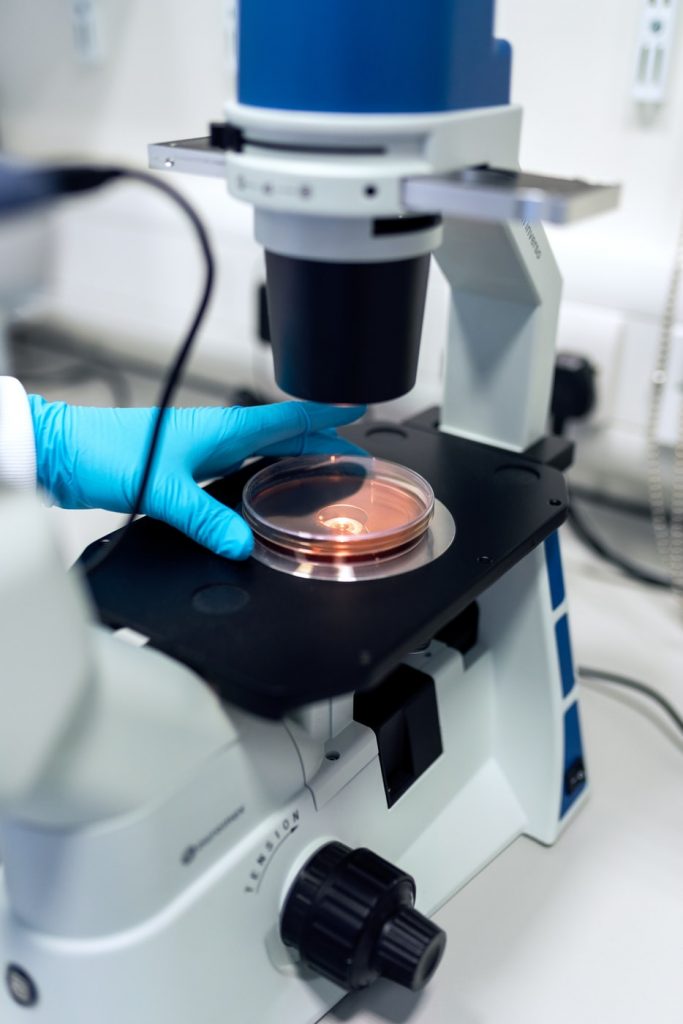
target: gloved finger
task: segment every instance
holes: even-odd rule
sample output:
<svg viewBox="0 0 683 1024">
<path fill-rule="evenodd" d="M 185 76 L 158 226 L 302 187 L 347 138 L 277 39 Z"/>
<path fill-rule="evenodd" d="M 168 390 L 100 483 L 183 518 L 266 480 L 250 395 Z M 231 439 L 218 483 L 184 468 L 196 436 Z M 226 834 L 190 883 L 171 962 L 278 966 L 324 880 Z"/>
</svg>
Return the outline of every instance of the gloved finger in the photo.
<svg viewBox="0 0 683 1024">
<path fill-rule="evenodd" d="M 343 407 L 304 402 L 284 402 L 265 406 L 244 408 L 236 407 L 225 410 L 219 439 L 212 443 L 210 452 L 201 462 L 195 475 L 206 477 L 224 474 L 229 468 L 240 464 L 244 459 L 269 447 L 296 437 L 304 437 L 326 429 L 349 423 L 363 415 L 365 406 Z"/>
<path fill-rule="evenodd" d="M 288 440 L 268 447 L 254 454 L 266 456 L 279 456 L 321 454 L 328 454 L 364 456 L 368 454 L 365 450 L 344 438 L 338 436 L 334 430 L 330 430 Z"/>
<path fill-rule="evenodd" d="M 269 446 L 303 434 L 314 434 L 324 429 L 351 423 L 365 413 L 365 407 L 343 407 L 304 402 L 284 402 L 261 407 L 237 408 L 230 410 L 232 414 L 229 424 L 230 440 L 238 443 L 248 456 Z"/>
<path fill-rule="evenodd" d="M 241 516 L 206 493 L 190 478 L 182 477 L 166 481 L 162 488 L 157 484 L 153 500 L 146 504 L 145 511 L 181 531 L 198 543 L 217 554 L 229 559 L 245 559 L 251 554 L 254 544 L 253 534 Z"/>
<path fill-rule="evenodd" d="M 369 453 L 364 449 L 337 435 L 333 428 L 328 431 L 323 431 L 313 435 L 301 436 L 273 445 L 253 454 L 259 456 L 274 457 L 308 455 L 318 454 L 323 455 L 345 455 L 367 457 Z M 238 469 L 242 462 L 226 465 L 221 463 L 217 468 L 208 460 L 195 470 L 194 477 L 197 482 L 219 476 L 226 476 Z"/>
</svg>

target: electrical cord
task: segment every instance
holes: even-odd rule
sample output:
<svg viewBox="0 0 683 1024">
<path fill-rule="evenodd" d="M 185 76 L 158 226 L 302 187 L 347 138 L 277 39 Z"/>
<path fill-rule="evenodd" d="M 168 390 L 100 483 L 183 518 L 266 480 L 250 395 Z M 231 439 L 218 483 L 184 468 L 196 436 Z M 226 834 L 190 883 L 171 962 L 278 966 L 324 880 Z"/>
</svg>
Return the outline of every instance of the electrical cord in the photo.
<svg viewBox="0 0 683 1024">
<path fill-rule="evenodd" d="M 131 512 L 124 526 L 110 542 L 94 548 L 81 561 L 81 568 L 88 575 L 101 565 L 122 542 L 136 518 L 140 514 L 158 450 L 164 418 L 191 352 L 198 330 L 207 310 L 212 292 L 215 275 L 215 264 L 206 229 L 195 211 L 182 194 L 159 178 L 140 170 L 113 168 L 99 173 L 106 176 L 103 180 L 125 179 L 147 184 L 161 192 L 174 201 L 191 223 L 204 259 L 205 274 L 200 300 L 197 306 L 190 326 L 169 369 L 162 387 L 157 413 L 149 439 L 140 486 Z"/>
<path fill-rule="evenodd" d="M 604 542 L 596 533 L 576 507 L 576 492 L 573 492 L 569 513 L 569 521 L 576 534 L 593 552 L 631 578 L 642 583 L 668 589 L 683 597 L 683 401 L 680 406 L 680 424 L 675 448 L 672 484 L 671 511 L 669 516 L 662 469 L 658 431 L 671 360 L 676 312 L 683 275 L 683 218 L 677 238 L 674 261 L 661 323 L 660 338 L 652 379 L 647 428 L 647 455 L 649 514 L 653 529 L 658 554 L 669 574 L 660 573 L 634 563 Z"/>
<path fill-rule="evenodd" d="M 683 734 L 683 717 L 672 704 L 657 691 L 649 686 L 641 682 L 620 674 L 583 666 L 578 668 L 579 677 L 589 680 L 593 680 L 623 687 L 632 690 L 653 701 L 665 712 L 677 729 Z"/>
<path fill-rule="evenodd" d="M 574 531 L 575 535 L 594 553 L 630 578 L 638 582 L 664 589 L 677 590 L 674 582 L 670 577 L 653 571 L 630 560 L 604 542 L 602 538 L 597 535 L 592 527 L 578 510 L 576 501 L 578 489 L 571 488 L 567 521 Z M 644 511 L 650 517 L 651 509 L 644 510 L 629 503 L 600 496 L 600 504 L 639 515 Z M 586 500 L 592 500 L 589 492 L 582 495 Z M 563 435 L 563 430 L 559 430 L 559 436 Z M 663 518 L 666 524 L 666 511 Z"/>
<path fill-rule="evenodd" d="M 595 490 L 572 482 L 572 497 L 595 507 L 633 516 L 637 518 L 651 520 L 651 514 L 647 501 L 639 501 Z"/>
<path fill-rule="evenodd" d="M 664 575 L 654 572 L 631 561 L 609 547 L 592 529 L 577 508 L 575 498 L 572 493 L 568 513 L 568 521 L 577 536 L 590 550 L 631 578 L 641 583 L 664 589 L 675 589 L 673 581 Z"/>
</svg>

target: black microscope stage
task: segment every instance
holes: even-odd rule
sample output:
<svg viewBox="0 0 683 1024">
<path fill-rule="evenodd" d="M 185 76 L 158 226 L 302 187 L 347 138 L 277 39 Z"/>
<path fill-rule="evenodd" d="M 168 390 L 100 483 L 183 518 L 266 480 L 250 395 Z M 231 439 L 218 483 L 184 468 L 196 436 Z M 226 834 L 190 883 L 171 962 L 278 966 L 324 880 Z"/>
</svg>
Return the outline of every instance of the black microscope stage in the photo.
<svg viewBox="0 0 683 1024">
<path fill-rule="evenodd" d="M 192 668 L 214 688 L 221 698 L 263 716 L 278 717 L 300 705 L 377 685 L 410 653 L 431 639 L 495 581 L 563 523 L 567 513 L 567 494 L 563 473 L 544 462 L 548 451 L 538 448 L 540 461 L 443 434 L 418 419 L 405 426 L 368 424 L 348 428 L 342 432 L 374 456 L 400 463 L 425 476 L 456 522 L 456 537 L 444 555 L 419 569 L 389 578 L 349 583 L 304 579 L 278 572 L 254 560 L 231 562 L 213 555 L 164 523 L 148 518 L 137 521 L 121 544 L 89 575 L 89 585 L 102 621 L 113 628 L 128 626 L 150 638 L 150 644 Z M 238 506 L 244 484 L 263 464 L 259 461 L 208 487 L 210 493 L 228 506 Z"/>
</svg>

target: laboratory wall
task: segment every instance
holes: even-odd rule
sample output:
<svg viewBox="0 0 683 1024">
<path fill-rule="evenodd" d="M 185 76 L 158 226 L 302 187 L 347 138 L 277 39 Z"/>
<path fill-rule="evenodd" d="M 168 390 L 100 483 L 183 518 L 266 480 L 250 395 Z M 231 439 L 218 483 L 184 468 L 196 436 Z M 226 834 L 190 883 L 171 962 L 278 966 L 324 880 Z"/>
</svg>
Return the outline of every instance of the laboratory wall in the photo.
<svg viewBox="0 0 683 1024">
<path fill-rule="evenodd" d="M 642 500 L 647 492 L 646 437 L 653 373 L 679 236 L 683 228 L 683 4 L 664 0 L 499 0 L 498 31 L 513 40 L 515 51 L 513 97 L 525 107 L 522 160 L 526 168 L 623 184 L 620 210 L 574 227 L 548 230 L 566 282 L 559 337 L 560 348 L 589 356 L 598 366 L 598 405 L 589 422 L 573 431 L 579 443 L 576 477 L 586 485 Z M 661 17 L 674 16 L 669 68 L 662 103 L 642 103 L 637 98 L 643 30 Z M 674 442 L 683 424 L 680 411 L 683 399 L 683 288 L 676 307 L 672 352 L 657 430 L 666 472 L 671 463 Z"/>
<path fill-rule="evenodd" d="M 514 43 L 513 99 L 525 107 L 522 161 L 526 169 L 624 184 L 622 209 L 583 225 L 549 232 L 566 281 L 559 347 L 591 356 L 597 366 L 599 403 L 590 423 L 581 428 L 580 472 L 624 491 L 644 491 L 644 439 L 652 369 L 683 205 L 683 10 L 677 19 L 667 91 L 661 104 L 643 104 L 634 97 L 642 21 L 647 8 L 675 7 L 675 0 L 498 0 L 498 33 Z M 202 135 L 232 89 L 234 16 L 232 0 L 34 0 L 4 0 L 0 6 L 0 144 L 11 151 L 42 156 L 68 153 L 145 165 L 147 142 Z M 74 326 L 93 343 L 166 360 L 188 316 L 198 285 L 199 265 L 191 236 L 174 209 L 139 187 L 121 186 L 65 206 L 53 219 L 54 256 L 50 286 L 43 290 L 42 310 Z M 194 365 L 240 384 L 269 389 L 268 351 L 255 341 L 255 288 L 262 276 L 261 255 L 251 239 L 251 212 L 228 197 L 221 182 L 177 177 L 176 182 L 197 204 L 210 227 L 219 257 L 219 287 Z M 431 287 L 416 403 L 438 399 L 446 309 L 445 289 L 436 276 Z M 683 375 L 683 304 L 680 300 L 672 381 L 659 434 L 669 446 L 676 435 L 677 385 Z"/>
<path fill-rule="evenodd" d="M 147 143 L 206 134 L 209 121 L 221 117 L 223 104 L 231 89 L 234 24 L 233 6 L 218 0 L 73 0 L 38 0 L 28 5 L 21 0 L 4 0 L 0 6 L 0 146 L 12 152 L 43 157 L 64 155 L 118 161 L 145 168 Z M 64 205 L 52 219 L 54 254 L 51 288 L 42 294 L 41 311 L 62 319 L 91 342 L 165 362 L 184 329 L 196 299 L 201 270 L 194 239 L 184 219 L 166 199 L 139 185 L 119 185 Z M 223 182 L 179 176 L 174 182 L 199 208 L 209 229 L 218 257 L 218 285 L 194 367 L 238 381 L 252 376 L 260 367 L 261 352 L 252 353 L 254 286 L 262 276 L 260 252 L 251 239 L 251 212 L 228 198 Z"/>
</svg>

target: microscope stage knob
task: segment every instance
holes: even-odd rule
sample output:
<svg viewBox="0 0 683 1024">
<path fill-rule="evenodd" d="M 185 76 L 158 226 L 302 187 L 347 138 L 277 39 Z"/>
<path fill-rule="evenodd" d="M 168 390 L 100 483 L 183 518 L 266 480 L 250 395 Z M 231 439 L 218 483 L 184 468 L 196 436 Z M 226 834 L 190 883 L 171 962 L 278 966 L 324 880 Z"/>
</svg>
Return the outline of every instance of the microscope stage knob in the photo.
<svg viewBox="0 0 683 1024">
<path fill-rule="evenodd" d="M 341 843 L 330 843 L 318 850 L 298 874 L 287 897 L 281 916 L 281 934 L 284 944 L 296 948 L 305 964 L 346 989 L 363 988 L 382 975 L 412 990 L 421 989 L 433 975 L 444 951 L 446 939 L 445 933 L 413 908 L 416 887 L 411 877 L 367 849 L 352 850 Z"/>
</svg>

